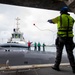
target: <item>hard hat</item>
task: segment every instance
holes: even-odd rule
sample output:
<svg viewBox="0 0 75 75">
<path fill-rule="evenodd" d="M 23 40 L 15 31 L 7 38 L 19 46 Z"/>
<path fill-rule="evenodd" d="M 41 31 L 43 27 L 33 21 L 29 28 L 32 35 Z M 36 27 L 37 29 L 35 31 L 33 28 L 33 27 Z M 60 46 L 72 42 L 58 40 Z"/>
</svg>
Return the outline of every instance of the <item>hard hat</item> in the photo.
<svg viewBox="0 0 75 75">
<path fill-rule="evenodd" d="M 68 7 L 64 6 L 66 7 L 61 8 L 61 10 L 59 11 L 64 12 L 68 12 Z"/>
</svg>

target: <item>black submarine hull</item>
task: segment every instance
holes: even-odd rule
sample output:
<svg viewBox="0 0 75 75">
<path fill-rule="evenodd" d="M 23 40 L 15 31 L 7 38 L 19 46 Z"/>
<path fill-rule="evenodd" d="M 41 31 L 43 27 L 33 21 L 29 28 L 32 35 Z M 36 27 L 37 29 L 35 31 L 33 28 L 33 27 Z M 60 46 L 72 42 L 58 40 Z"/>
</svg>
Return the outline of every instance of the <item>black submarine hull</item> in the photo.
<svg viewBox="0 0 75 75">
<path fill-rule="evenodd" d="M 16 48 L 18 49 L 14 48 L 15 49 L 11 48 L 6 50 L 6 48 L 2 49 L 0 49 L 0 64 L 6 64 L 6 61 L 9 60 L 9 65 L 13 66 L 14 65 L 28 65 L 37 64 L 41 64 L 54 63 L 55 62 L 55 58 L 56 54 L 55 52 L 49 52 L 35 51 L 31 51 L 30 49 L 30 51 L 26 48 L 27 49 L 22 48 L 24 49 Z M 62 62 L 65 62 L 63 63 L 67 62 L 68 62 L 68 61 L 65 55 L 64 55 L 62 59 Z"/>
</svg>

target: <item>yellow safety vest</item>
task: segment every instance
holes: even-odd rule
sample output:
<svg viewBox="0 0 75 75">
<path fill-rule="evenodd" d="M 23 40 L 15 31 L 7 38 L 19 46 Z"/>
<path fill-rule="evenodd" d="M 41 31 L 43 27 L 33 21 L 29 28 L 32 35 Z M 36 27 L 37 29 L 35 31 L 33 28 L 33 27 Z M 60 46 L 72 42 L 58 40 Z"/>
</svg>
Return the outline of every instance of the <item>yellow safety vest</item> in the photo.
<svg viewBox="0 0 75 75">
<path fill-rule="evenodd" d="M 65 14 L 63 14 L 51 20 L 55 23 L 57 23 L 58 32 L 56 33 L 61 37 L 73 37 L 74 35 L 73 36 L 73 31 L 72 31 L 74 23 L 74 19 L 69 15 Z"/>
</svg>

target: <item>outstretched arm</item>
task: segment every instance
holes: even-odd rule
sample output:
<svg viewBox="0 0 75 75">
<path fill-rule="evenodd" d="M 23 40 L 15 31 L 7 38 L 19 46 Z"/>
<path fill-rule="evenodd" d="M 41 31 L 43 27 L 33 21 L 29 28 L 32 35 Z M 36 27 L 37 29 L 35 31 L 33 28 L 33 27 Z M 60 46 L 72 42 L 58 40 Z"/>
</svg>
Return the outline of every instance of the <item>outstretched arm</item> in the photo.
<svg viewBox="0 0 75 75">
<path fill-rule="evenodd" d="M 48 20 L 49 23 L 53 23 L 54 24 L 58 23 L 58 21 L 59 15 L 58 17 Z"/>
</svg>

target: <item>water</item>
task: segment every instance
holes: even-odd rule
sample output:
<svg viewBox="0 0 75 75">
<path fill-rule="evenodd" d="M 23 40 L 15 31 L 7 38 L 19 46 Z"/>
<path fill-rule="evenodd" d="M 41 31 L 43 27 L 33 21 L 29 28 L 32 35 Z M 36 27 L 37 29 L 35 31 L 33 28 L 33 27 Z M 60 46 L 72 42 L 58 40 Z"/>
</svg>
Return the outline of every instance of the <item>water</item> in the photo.
<svg viewBox="0 0 75 75">
<path fill-rule="evenodd" d="M 45 51 L 48 52 L 56 52 L 56 47 L 45 47 Z M 67 54 L 64 46 L 63 53 L 64 54 L 66 55 Z M 73 53 L 75 56 L 75 49 L 74 47 Z M 41 46 L 41 51 L 43 51 L 43 48 Z M 34 50 L 34 47 L 32 47 L 31 50 Z"/>
<path fill-rule="evenodd" d="M 47 47 L 46 45 L 45 50 L 45 52 L 56 52 L 56 47 Z M 27 49 L 25 48 L 18 48 L 12 47 L 14 48 L 9 47 L 11 48 L 4 48 L 7 50 L 11 50 L 18 51 L 16 50 L 23 51 L 21 50 L 27 51 Z M 63 54 L 67 54 L 64 46 L 63 53 Z M 75 49 L 74 47 L 73 53 L 75 56 Z M 43 51 L 43 47 L 42 46 L 40 51 Z M 31 47 L 31 50 L 34 50 L 34 47 Z M 38 52 L 38 47 L 37 50 Z"/>
</svg>

